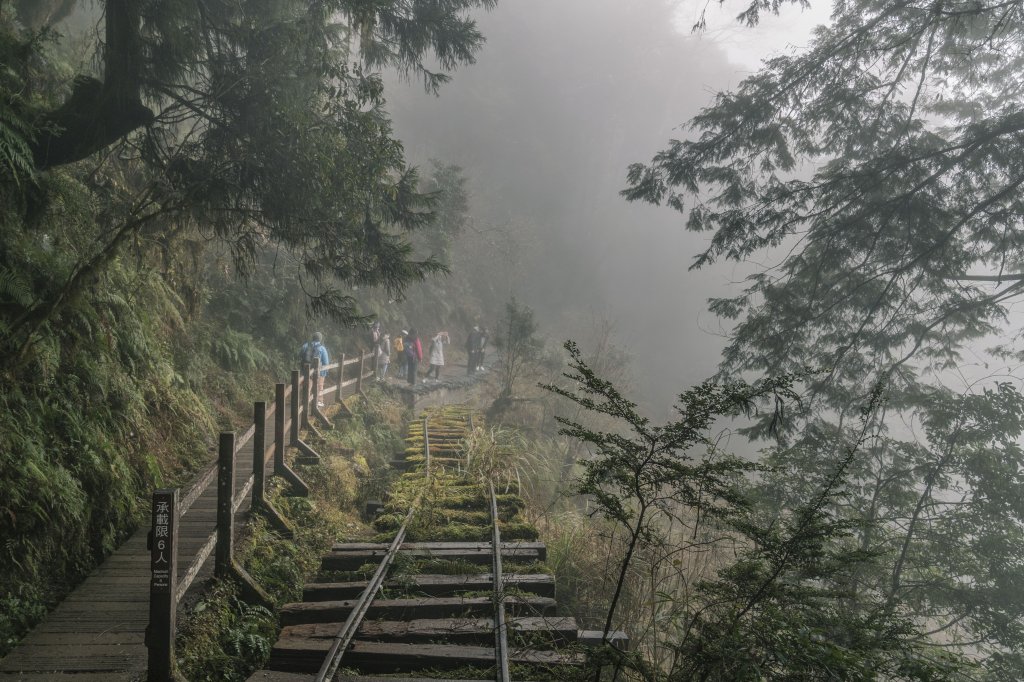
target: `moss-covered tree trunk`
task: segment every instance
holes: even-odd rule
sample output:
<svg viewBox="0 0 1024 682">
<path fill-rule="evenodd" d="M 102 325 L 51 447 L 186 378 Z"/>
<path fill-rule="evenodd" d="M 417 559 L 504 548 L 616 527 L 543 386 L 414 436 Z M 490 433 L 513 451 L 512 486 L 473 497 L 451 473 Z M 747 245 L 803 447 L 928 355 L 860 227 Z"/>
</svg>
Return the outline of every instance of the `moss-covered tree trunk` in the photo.
<svg viewBox="0 0 1024 682">
<path fill-rule="evenodd" d="M 76 78 L 72 94 L 60 107 L 43 115 L 38 123 L 38 133 L 32 145 L 33 157 L 40 170 L 81 160 L 115 142 L 153 119 L 153 112 L 142 103 L 140 98 L 141 72 L 144 57 L 140 33 L 141 17 L 141 0 L 105 0 L 104 81 L 82 76 Z"/>
</svg>

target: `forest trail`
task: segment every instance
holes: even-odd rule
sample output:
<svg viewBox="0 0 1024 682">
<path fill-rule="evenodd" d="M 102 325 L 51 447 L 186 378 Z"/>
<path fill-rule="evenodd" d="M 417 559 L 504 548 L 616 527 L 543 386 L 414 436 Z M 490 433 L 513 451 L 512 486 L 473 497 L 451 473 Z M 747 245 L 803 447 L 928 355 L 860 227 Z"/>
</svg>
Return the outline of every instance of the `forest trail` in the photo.
<svg viewBox="0 0 1024 682">
<path fill-rule="evenodd" d="M 126 682 L 146 679 L 149 660 L 145 631 L 150 622 L 152 567 L 147 538 L 151 525 L 141 526 L 37 625 L 0 663 L 0 682 L 15 681 L 36 682 L 65 680 Z M 300 447 L 299 462 L 306 456 L 296 423 L 325 417 L 313 408 L 315 390 L 326 411 L 333 414 L 338 399 L 362 393 L 362 383 L 371 381 L 376 369 L 367 360 L 372 356 L 367 352 L 323 368 L 333 377 L 316 383 L 299 379 L 299 371 L 292 372 L 292 385 L 278 384 L 274 402 L 266 403 L 259 421 L 265 429 L 258 431 L 255 421 L 248 430 L 232 438 L 233 460 L 233 487 L 234 525 L 244 524 L 252 503 L 254 447 L 262 432 L 264 479 L 287 473 L 286 478 L 297 476 L 284 463 L 284 451 Z M 181 616 L 194 593 L 214 575 L 214 547 L 217 539 L 218 461 L 213 461 L 200 472 L 189 487 L 180 491 L 177 533 L 177 613 Z M 475 384 L 478 377 L 453 371 L 442 381 L 405 386 L 403 382 L 388 382 L 409 407 L 449 399 L 449 391 L 462 392 Z M 317 365 L 309 375 L 316 376 Z"/>
<path fill-rule="evenodd" d="M 0 663 L 0 682 L 19 680 L 30 682 L 73 680 L 77 682 L 125 682 L 144 679 L 147 667 L 147 650 L 144 639 L 149 617 L 150 585 L 150 552 L 147 548 L 148 524 L 137 529 L 123 545 L 113 553 L 80 584 L 30 633 Z M 179 521 L 178 565 L 183 569 L 192 565 L 216 527 L 217 478 L 201 475 L 195 483 L 204 484 L 198 496 Z M 234 488 L 238 496 L 252 473 L 253 442 L 251 438 L 235 455 Z M 213 553 L 209 551 L 195 579 L 186 591 L 186 595 L 200 587 L 213 573 Z M 245 494 L 235 514 L 237 524 L 247 515 L 252 498 Z M 267 443 L 274 440 L 274 422 L 271 418 L 267 424 Z M 268 478 L 274 472 L 272 456 L 264 467 Z"/>
</svg>

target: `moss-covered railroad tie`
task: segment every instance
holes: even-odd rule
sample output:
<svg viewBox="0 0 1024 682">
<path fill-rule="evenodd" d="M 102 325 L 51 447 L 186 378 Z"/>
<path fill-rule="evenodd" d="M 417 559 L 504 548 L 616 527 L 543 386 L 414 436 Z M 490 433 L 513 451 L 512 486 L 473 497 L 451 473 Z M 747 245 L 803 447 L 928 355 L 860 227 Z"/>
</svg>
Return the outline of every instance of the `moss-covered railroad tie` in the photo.
<svg viewBox="0 0 1024 682">
<path fill-rule="evenodd" d="M 408 469 L 394 480 L 386 504 L 372 524 L 379 534 L 370 542 L 336 544 L 322 559 L 320 578 L 304 588 L 304 601 L 283 607 L 283 629 L 267 667 L 281 672 L 310 673 L 318 671 L 337 633 L 367 587 L 368 580 L 400 531 L 405 533 L 389 571 L 340 665 L 363 674 L 458 671 L 460 676 L 483 680 L 495 667 L 494 608 L 501 603 L 510 639 L 515 645 L 508 662 L 527 671 L 530 680 L 565 679 L 582 664 L 575 619 L 555 616 L 554 583 L 537 529 L 522 516 L 525 504 L 515 483 L 492 481 L 488 467 L 477 463 L 488 458 L 474 451 L 473 431 L 485 429 L 482 417 L 467 406 L 453 405 L 431 409 L 409 424 L 403 454 Z M 493 483 L 501 542 L 502 585 L 494 585 L 491 498 Z"/>
</svg>

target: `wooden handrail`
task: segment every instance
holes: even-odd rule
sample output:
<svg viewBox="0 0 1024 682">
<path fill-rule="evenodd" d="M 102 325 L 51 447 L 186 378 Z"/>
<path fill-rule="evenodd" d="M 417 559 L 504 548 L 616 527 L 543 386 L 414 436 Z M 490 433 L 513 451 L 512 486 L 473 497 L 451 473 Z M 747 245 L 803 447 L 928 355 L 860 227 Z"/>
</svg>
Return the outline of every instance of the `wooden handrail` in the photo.
<svg viewBox="0 0 1024 682">
<path fill-rule="evenodd" d="M 179 577 L 176 595 L 176 600 L 180 602 L 200 571 L 203 565 L 215 547 L 217 539 L 217 530 L 215 528 L 197 554 L 192 563 L 183 575 Z"/>
<path fill-rule="evenodd" d="M 199 478 L 185 496 L 179 503 L 179 515 L 184 515 L 199 496 L 200 497 L 216 475 L 217 469 L 217 462 L 213 461 L 208 465 Z"/>
<path fill-rule="evenodd" d="M 224 574 L 226 569 L 238 572 L 231 560 L 234 530 L 234 516 L 256 486 L 256 467 L 261 460 L 264 468 L 273 460 L 277 474 L 277 458 L 283 451 L 287 432 L 295 433 L 296 422 L 302 422 L 308 407 L 300 397 L 300 376 L 305 379 L 306 397 L 330 395 L 337 392 L 340 399 L 346 386 L 357 385 L 374 374 L 374 362 L 369 371 L 360 371 L 358 376 L 345 380 L 345 368 L 356 364 L 365 365 L 365 361 L 376 357 L 370 350 L 351 358 L 341 355 L 339 361 L 319 367 L 320 371 L 338 370 L 338 382 L 333 386 L 324 389 L 315 367 L 309 367 L 306 372 L 292 371 L 292 381 L 276 386 L 274 400 L 254 411 L 254 421 L 237 440 L 232 433 L 221 433 L 220 456 L 204 468 L 186 494 L 178 500 L 179 491 L 174 491 L 174 517 L 180 520 L 224 468 L 224 475 L 218 485 L 218 521 L 185 571 L 171 580 L 169 600 L 173 600 L 164 610 L 166 637 L 171 642 L 161 654 L 172 661 L 175 625 L 173 613 L 193 583 L 211 554 L 217 551 L 217 574 Z M 251 441 L 254 447 L 262 446 L 262 457 L 253 457 L 254 470 L 239 491 L 233 490 L 234 468 L 237 456 Z M 261 409 L 264 428 L 273 419 L 275 434 L 274 442 L 268 444 L 255 439 Z M 151 626 L 154 621 L 154 598 L 151 593 Z M 157 493 L 166 495 L 169 491 L 156 491 L 154 499 L 155 510 Z M 230 494 L 230 500 L 225 500 L 224 493 Z M 152 650 L 150 667 L 154 666 Z M 154 530 L 157 523 L 154 511 Z M 228 458 L 226 448 L 232 453 Z"/>
<path fill-rule="evenodd" d="M 255 480 L 255 475 L 251 473 L 243 486 L 234 497 L 232 508 L 233 513 L 237 513 L 238 510 L 247 498 L 251 490 Z"/>
<path fill-rule="evenodd" d="M 245 445 L 247 445 L 249 441 L 253 436 L 255 432 L 255 424 L 253 424 L 236 440 L 233 454 L 237 455 Z"/>
</svg>

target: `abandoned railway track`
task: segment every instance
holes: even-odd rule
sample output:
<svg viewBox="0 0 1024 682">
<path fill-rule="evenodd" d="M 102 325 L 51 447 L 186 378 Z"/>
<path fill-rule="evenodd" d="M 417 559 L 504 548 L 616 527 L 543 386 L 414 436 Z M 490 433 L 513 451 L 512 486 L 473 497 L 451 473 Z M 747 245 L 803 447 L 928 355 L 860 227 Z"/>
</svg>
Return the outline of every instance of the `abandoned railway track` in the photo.
<svg viewBox="0 0 1024 682">
<path fill-rule="evenodd" d="M 380 534 L 373 542 L 338 543 L 323 557 L 316 581 L 305 586 L 302 602 L 285 605 L 281 612 L 282 629 L 266 668 L 254 674 L 249 680 L 282 681 L 299 680 L 369 682 L 379 675 L 506 681 L 513 679 L 543 680 L 581 666 L 584 659 L 578 647 L 586 637 L 572 617 L 557 616 L 553 576 L 545 569 L 546 549 L 533 527 L 519 519 L 523 503 L 514 484 L 503 487 L 474 469 L 466 442 L 475 425 L 470 408 L 449 406 L 429 412 L 410 426 L 402 464 L 408 468 L 398 479 L 386 504 L 373 522 Z"/>
</svg>

